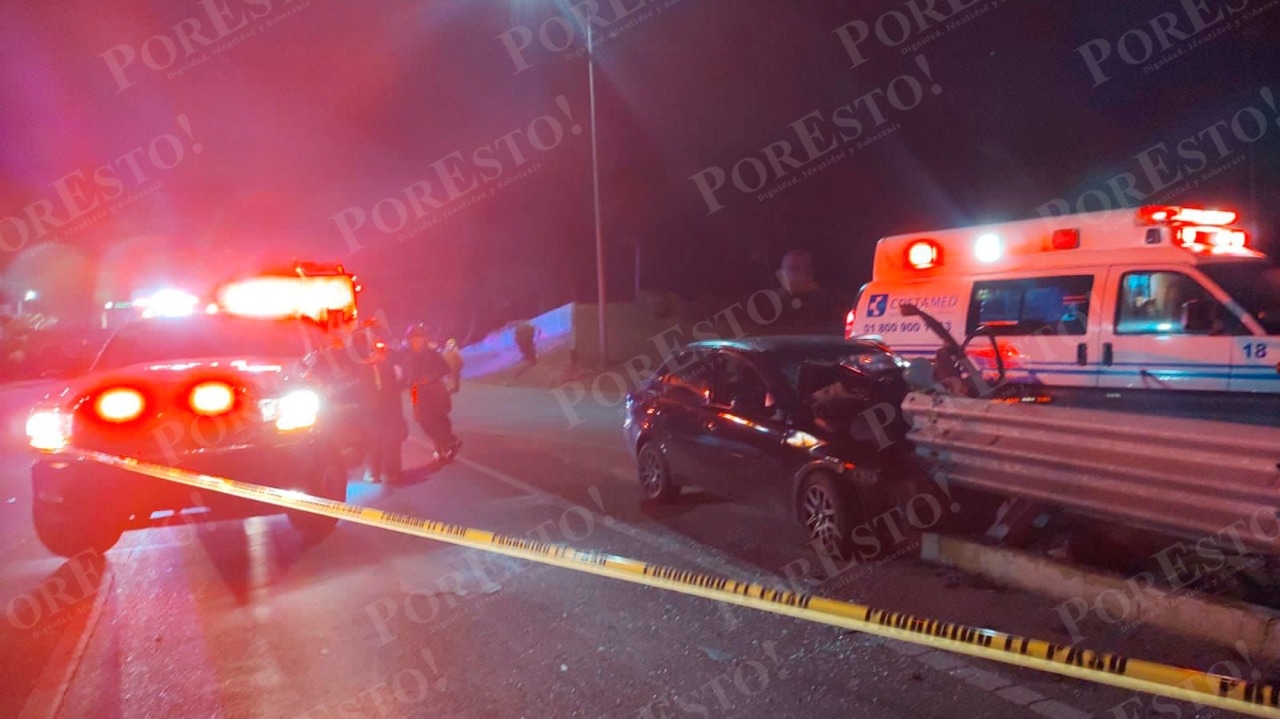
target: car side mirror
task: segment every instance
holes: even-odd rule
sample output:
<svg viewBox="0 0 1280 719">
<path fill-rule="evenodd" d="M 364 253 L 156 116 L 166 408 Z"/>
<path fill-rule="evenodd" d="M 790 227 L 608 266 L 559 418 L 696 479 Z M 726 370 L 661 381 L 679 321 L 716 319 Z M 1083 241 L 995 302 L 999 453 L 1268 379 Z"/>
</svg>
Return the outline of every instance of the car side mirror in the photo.
<svg viewBox="0 0 1280 719">
<path fill-rule="evenodd" d="M 1210 304 L 1204 300 L 1194 299 L 1183 303 L 1181 309 L 1183 331 L 1190 333 L 1204 333 L 1210 331 L 1212 327 L 1212 321 Z"/>
</svg>

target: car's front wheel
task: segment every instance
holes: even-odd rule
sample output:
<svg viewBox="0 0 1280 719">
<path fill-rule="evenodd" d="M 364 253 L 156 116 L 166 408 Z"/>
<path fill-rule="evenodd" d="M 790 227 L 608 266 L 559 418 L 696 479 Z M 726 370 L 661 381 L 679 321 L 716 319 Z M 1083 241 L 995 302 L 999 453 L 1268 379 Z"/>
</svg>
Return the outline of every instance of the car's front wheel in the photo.
<svg viewBox="0 0 1280 719">
<path fill-rule="evenodd" d="M 852 558 L 852 510 L 847 499 L 847 493 L 832 476 L 824 472 L 817 472 L 806 479 L 800 492 L 799 505 L 800 518 L 807 530 L 811 541 L 819 551 L 836 560 L 846 560 Z"/>
<path fill-rule="evenodd" d="M 56 504 L 37 500 L 33 507 L 33 521 L 37 536 L 43 545 L 50 551 L 60 556 L 70 558 L 88 551 L 103 554 L 118 542 L 124 530 L 124 522 L 111 517 L 95 516 L 88 512 L 71 509 L 64 504 Z"/>
<path fill-rule="evenodd" d="M 324 464 L 317 474 L 311 493 L 315 496 L 345 503 L 347 491 L 347 470 L 342 461 L 332 461 Z M 336 527 L 338 520 L 334 517 L 295 510 L 288 513 L 289 522 L 302 534 L 304 540 L 309 543 L 315 543 L 327 537 Z"/>
<path fill-rule="evenodd" d="M 679 488 L 674 482 L 660 448 L 655 442 L 648 442 L 642 446 L 638 454 L 638 474 L 645 499 L 655 502 L 669 502 L 679 494 Z"/>
</svg>

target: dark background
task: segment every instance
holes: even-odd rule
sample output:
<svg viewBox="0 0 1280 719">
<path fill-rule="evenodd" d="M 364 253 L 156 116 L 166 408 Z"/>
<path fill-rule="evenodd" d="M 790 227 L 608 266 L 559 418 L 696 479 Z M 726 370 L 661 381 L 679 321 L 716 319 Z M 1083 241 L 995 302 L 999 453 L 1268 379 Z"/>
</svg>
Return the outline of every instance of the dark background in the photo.
<svg viewBox="0 0 1280 719">
<path fill-rule="evenodd" d="M 458 150 L 465 156 L 544 114 L 566 119 L 553 98 L 564 94 L 576 123 L 588 121 L 587 63 L 540 47 L 537 28 L 567 6 L 554 0 L 407 1 L 274 0 L 277 23 L 172 78 L 137 61 L 127 70 L 132 86 L 121 90 L 100 55 L 123 43 L 133 47 L 191 17 L 210 25 L 205 7 L 189 2 L 122 2 L 100 5 L 33 4 L 7 10 L 0 38 L 0 217 L 24 217 L 24 207 L 45 198 L 66 214 L 51 183 L 78 168 L 87 172 L 169 132 L 187 139 L 187 155 L 171 170 L 148 169 L 160 185 L 78 231 L 25 240 L 0 224 L 8 298 L 35 282 L 50 305 L 88 306 L 148 286 L 171 283 L 193 286 L 294 258 L 344 262 L 364 282 L 366 309 L 385 309 L 396 322 L 424 319 L 460 334 L 596 296 L 589 134 L 571 135 L 547 152 L 527 151 L 540 169 L 402 242 L 367 225 L 354 252 L 331 218 L 349 207 L 370 208 L 418 179 L 435 178 L 428 165 Z M 850 294 L 869 277 L 873 244 L 880 235 L 1028 217 L 1054 198 L 1076 198 L 1122 172 L 1142 173 L 1135 155 L 1160 142 L 1171 146 L 1252 104 L 1270 121 L 1265 136 L 1250 146 L 1224 133 L 1240 162 L 1210 179 L 1211 159 L 1198 186 L 1165 201 L 1237 208 L 1265 250 L 1280 218 L 1272 201 L 1280 187 L 1280 129 L 1259 88 L 1280 89 L 1280 7 L 1253 0 L 1244 9 L 1260 15 L 1198 34 L 1175 45 L 1186 52 L 1153 72 L 1123 63 L 1114 47 L 1124 33 L 1171 11 L 1184 31 L 1191 29 L 1186 2 L 1001 3 L 953 30 L 915 30 L 903 46 L 945 31 L 915 53 L 871 39 L 860 45 L 868 60 L 855 68 L 833 30 L 855 19 L 873 24 L 885 10 L 911 15 L 902 2 L 682 0 L 608 39 L 609 27 L 596 54 L 601 193 L 610 285 L 619 300 L 632 297 L 637 254 L 644 288 L 732 295 L 774 285 L 779 257 L 791 246 L 813 250 L 821 284 Z M 724 209 L 711 214 L 690 177 L 713 164 L 725 168 L 779 140 L 798 141 L 788 124 L 815 110 L 828 122 L 834 110 L 903 73 L 921 74 L 915 56 L 923 54 L 941 91 L 909 111 L 887 111 L 901 129 L 764 202 L 725 186 Z M 1076 48 L 1100 37 L 1114 46 L 1103 67 L 1112 79 L 1098 86 Z M 524 55 L 534 66 L 519 73 L 498 36 L 522 24 L 536 33 Z M 1246 0 L 1202 0 L 1208 18 Z M 253 8 L 240 0 L 222 1 L 236 17 Z M 151 184 L 127 185 L 111 207 Z M 649 0 L 631 18 L 645 16 L 664 0 Z M 189 138 L 174 120 L 180 112 L 189 117 Z M 601 16 L 613 19 L 612 0 L 601 0 Z"/>
</svg>

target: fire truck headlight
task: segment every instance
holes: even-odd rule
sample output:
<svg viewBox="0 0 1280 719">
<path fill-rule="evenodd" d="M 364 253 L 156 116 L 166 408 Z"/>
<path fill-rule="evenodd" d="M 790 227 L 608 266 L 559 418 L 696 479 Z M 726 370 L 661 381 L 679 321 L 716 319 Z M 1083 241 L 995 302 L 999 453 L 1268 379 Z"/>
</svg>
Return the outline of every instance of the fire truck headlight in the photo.
<svg viewBox="0 0 1280 719">
<path fill-rule="evenodd" d="M 26 423 L 25 429 L 29 439 L 29 445 L 38 450 L 51 452 L 60 450 L 70 442 L 72 426 L 72 415 L 62 413 L 55 410 L 39 410 L 31 413 Z"/>
<path fill-rule="evenodd" d="M 264 421 L 274 421 L 276 428 L 281 431 L 294 431 L 313 427 L 317 421 L 321 403 L 318 395 L 310 390 L 296 390 L 277 399 L 265 400 L 259 403 Z"/>
</svg>

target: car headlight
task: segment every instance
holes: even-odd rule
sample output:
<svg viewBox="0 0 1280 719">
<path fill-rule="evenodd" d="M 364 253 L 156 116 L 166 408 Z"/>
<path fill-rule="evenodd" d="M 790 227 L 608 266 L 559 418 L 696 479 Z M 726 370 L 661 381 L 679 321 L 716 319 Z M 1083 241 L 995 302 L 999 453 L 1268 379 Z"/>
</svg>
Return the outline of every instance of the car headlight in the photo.
<svg viewBox="0 0 1280 719">
<path fill-rule="evenodd" d="M 894 369 L 900 367 L 895 356 L 888 353 L 876 351 L 857 355 L 854 359 L 854 363 L 859 370 L 868 373 L 879 373 L 889 371 Z"/>
<path fill-rule="evenodd" d="M 72 416 L 55 410 L 37 410 L 30 414 L 26 423 L 26 430 L 29 440 L 29 445 L 38 450 L 51 452 L 60 450 L 69 444 L 72 431 Z"/>
<path fill-rule="evenodd" d="M 291 431 L 313 427 L 317 421 L 321 403 L 318 395 L 310 390 L 296 390 L 279 398 L 260 401 L 259 405 L 264 421 L 273 421 L 279 431 Z"/>
</svg>

